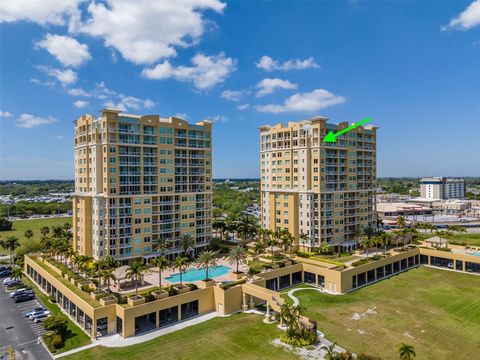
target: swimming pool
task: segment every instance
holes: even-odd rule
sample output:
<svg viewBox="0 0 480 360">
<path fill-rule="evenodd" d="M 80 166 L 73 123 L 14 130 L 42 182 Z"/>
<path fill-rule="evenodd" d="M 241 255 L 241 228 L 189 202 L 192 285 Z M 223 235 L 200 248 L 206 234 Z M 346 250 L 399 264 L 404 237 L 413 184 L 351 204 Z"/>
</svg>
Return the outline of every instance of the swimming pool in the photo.
<svg viewBox="0 0 480 360">
<path fill-rule="evenodd" d="M 193 268 L 188 270 L 182 274 L 182 280 L 185 282 L 192 282 L 205 279 L 205 269 L 201 268 L 202 269 L 195 269 Z M 209 269 L 209 278 L 214 278 L 223 275 L 227 273 L 231 270 L 229 267 L 221 265 L 213 269 Z M 180 275 L 181 274 L 177 273 L 165 278 L 167 280 L 174 283 L 180 282 Z"/>
<path fill-rule="evenodd" d="M 480 257 L 480 253 L 476 253 L 478 252 L 474 253 L 470 253 L 469 255 L 478 256 Z"/>
</svg>

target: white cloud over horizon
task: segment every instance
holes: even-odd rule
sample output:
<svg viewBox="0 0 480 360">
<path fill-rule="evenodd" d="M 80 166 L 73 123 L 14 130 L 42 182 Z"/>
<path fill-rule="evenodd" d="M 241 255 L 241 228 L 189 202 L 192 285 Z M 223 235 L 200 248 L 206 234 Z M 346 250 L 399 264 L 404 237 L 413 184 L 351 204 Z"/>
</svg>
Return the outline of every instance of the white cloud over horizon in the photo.
<svg viewBox="0 0 480 360">
<path fill-rule="evenodd" d="M 47 33 L 46 36 L 35 44 L 39 48 L 44 49 L 57 59 L 63 66 L 68 66 L 77 67 L 91 59 L 91 56 L 87 44 L 82 44 L 72 37 Z"/>
<path fill-rule="evenodd" d="M 207 56 L 203 54 L 196 54 L 191 60 L 193 66 L 172 66 L 168 60 L 161 63 L 152 68 L 145 68 L 142 72 L 143 77 L 154 80 L 162 80 L 172 78 L 178 81 L 189 82 L 199 91 L 211 89 L 216 85 L 225 81 L 228 76 L 236 69 L 236 60 L 227 56 L 221 51 L 218 55 Z"/>
<path fill-rule="evenodd" d="M 7 111 L 4 111 L 0 110 L 0 118 L 8 118 L 13 117 L 13 114 Z"/>
<path fill-rule="evenodd" d="M 283 104 L 269 104 L 256 106 L 256 110 L 260 112 L 277 114 L 293 112 L 310 113 L 335 105 L 343 103 L 346 101 L 346 97 L 335 95 L 327 90 L 323 89 L 316 89 L 311 92 L 303 93 L 297 93 L 287 98 Z"/>
<path fill-rule="evenodd" d="M 320 68 L 320 65 L 316 63 L 313 57 L 308 58 L 303 60 L 297 59 L 291 59 L 281 63 L 279 61 L 275 60 L 268 56 L 264 55 L 260 59 L 258 63 L 256 63 L 256 67 L 264 70 L 270 72 L 276 70 L 290 71 L 291 70 L 302 70 L 312 68 Z"/>
<path fill-rule="evenodd" d="M 480 25 L 480 0 L 475 0 L 461 13 L 455 17 L 450 20 L 449 24 L 441 27 L 441 31 L 454 30 L 467 30 L 479 25 Z"/>
</svg>

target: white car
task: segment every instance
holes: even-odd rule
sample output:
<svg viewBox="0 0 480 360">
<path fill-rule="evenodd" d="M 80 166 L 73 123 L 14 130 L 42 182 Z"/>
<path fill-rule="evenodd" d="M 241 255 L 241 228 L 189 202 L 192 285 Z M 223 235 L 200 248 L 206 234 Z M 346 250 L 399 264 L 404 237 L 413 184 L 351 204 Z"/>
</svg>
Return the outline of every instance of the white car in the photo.
<svg viewBox="0 0 480 360">
<path fill-rule="evenodd" d="M 17 295 L 24 292 L 32 292 L 32 290 L 27 288 L 20 288 L 10 293 L 10 298 L 12 298 Z"/>
<path fill-rule="evenodd" d="M 48 312 L 48 310 L 41 313 L 35 315 L 29 316 L 30 320 L 32 320 L 36 323 L 40 322 L 47 318 L 51 315 L 49 310 Z"/>
</svg>

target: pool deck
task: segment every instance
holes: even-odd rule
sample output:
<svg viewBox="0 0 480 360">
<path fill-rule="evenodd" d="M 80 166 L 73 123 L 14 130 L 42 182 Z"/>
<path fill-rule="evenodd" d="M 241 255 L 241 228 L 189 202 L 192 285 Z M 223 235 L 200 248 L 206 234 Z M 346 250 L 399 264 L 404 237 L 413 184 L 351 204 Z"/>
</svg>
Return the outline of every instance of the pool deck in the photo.
<svg viewBox="0 0 480 360">
<path fill-rule="evenodd" d="M 158 276 L 158 268 L 152 268 L 147 272 L 145 273 L 142 285 L 139 282 L 138 290 L 141 291 L 148 288 L 157 286 L 159 285 Z M 236 265 L 232 265 L 224 258 L 220 258 L 217 263 L 217 266 L 223 266 L 227 267 L 232 270 L 224 275 L 212 278 L 218 283 L 229 281 L 237 281 L 237 277 L 230 272 L 235 270 Z M 169 269 L 162 272 L 162 287 L 175 284 L 179 282 L 172 282 L 166 279 L 170 276 L 174 275 L 179 273 L 178 270 L 174 271 Z M 120 290 L 117 288 L 112 286 L 112 289 L 121 293 L 128 293 L 135 289 L 133 285 L 126 286 L 122 284 L 122 288 Z M 245 272 L 249 271 L 247 265 L 240 265 L 238 270 Z M 196 265 L 192 263 L 186 270 L 197 269 Z M 198 283 L 198 281 L 193 281 L 194 284 Z M 184 283 L 191 282 L 183 280 Z"/>
</svg>

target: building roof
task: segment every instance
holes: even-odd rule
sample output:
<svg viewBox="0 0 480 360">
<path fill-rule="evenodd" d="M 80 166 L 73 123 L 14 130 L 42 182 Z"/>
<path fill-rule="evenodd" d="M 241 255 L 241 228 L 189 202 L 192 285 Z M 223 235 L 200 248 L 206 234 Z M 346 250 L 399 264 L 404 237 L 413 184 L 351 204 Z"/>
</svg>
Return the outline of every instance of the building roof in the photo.
<svg viewBox="0 0 480 360">
<path fill-rule="evenodd" d="M 438 236 L 434 236 L 424 241 L 433 244 L 443 245 L 444 244 L 448 244 L 448 240 Z"/>
</svg>

